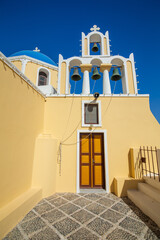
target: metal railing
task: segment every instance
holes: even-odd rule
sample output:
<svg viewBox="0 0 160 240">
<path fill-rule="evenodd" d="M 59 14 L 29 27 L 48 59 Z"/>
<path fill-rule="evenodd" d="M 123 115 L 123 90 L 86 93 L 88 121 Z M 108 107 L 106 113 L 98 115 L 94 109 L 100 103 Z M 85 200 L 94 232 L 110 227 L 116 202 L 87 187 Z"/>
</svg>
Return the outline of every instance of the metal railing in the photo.
<svg viewBox="0 0 160 240">
<path fill-rule="evenodd" d="M 151 178 L 158 179 L 159 183 L 160 181 L 160 160 L 157 148 L 149 147 L 148 146 L 146 147 L 142 146 L 144 147 L 140 147 L 139 153 L 140 159 L 140 163 L 142 171 L 142 175 L 145 176 L 149 176 Z"/>
</svg>

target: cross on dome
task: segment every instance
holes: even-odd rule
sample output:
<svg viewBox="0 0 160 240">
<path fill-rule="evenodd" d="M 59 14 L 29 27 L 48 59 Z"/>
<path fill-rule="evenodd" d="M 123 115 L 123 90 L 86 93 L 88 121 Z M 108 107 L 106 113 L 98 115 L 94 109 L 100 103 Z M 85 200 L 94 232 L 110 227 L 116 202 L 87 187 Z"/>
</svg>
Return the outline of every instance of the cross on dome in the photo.
<svg viewBox="0 0 160 240">
<path fill-rule="evenodd" d="M 93 27 L 89 29 L 92 31 L 99 31 L 100 29 L 101 28 L 97 27 L 97 25 L 93 25 Z"/>
<path fill-rule="evenodd" d="M 34 51 L 33 49 L 33 51 L 38 52 L 40 52 L 40 48 L 39 50 L 37 46 Z"/>
</svg>

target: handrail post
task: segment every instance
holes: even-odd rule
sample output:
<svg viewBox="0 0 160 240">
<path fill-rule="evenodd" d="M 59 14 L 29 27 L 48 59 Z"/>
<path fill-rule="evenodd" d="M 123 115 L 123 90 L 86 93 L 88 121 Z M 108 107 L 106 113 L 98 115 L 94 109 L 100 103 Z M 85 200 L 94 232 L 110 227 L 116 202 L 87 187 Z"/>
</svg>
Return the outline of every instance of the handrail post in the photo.
<svg viewBox="0 0 160 240">
<path fill-rule="evenodd" d="M 158 173 L 159 183 L 160 181 L 160 171 L 159 166 L 158 157 L 157 148 L 155 147 L 156 154 L 157 166 Z"/>
<path fill-rule="evenodd" d="M 142 158 L 141 145 L 140 147 L 140 160 Z M 143 172 L 143 164 L 141 160 L 142 172 L 142 177 L 144 175 Z"/>
<path fill-rule="evenodd" d="M 145 167 L 146 175 L 147 177 L 147 168 L 146 161 L 145 162 Z M 146 159 L 145 148 L 143 145 L 144 157 Z"/>
<path fill-rule="evenodd" d="M 155 174 L 154 163 L 153 154 L 152 145 L 151 147 L 151 152 L 152 160 L 153 168 L 154 178 L 155 180 Z"/>
<path fill-rule="evenodd" d="M 147 149 L 148 161 L 149 169 L 150 177 L 151 179 L 151 170 L 150 165 L 149 152 L 148 146 L 147 145 Z"/>
</svg>

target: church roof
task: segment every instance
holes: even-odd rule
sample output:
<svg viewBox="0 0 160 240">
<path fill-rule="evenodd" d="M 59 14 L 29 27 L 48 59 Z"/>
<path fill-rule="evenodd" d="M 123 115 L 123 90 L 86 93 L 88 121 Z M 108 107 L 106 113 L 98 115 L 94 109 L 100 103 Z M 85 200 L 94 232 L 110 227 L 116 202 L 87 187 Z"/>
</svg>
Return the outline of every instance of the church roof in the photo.
<svg viewBox="0 0 160 240">
<path fill-rule="evenodd" d="M 44 54 L 40 52 L 28 50 L 22 50 L 24 51 L 20 51 L 13 54 L 8 57 L 12 57 L 25 55 L 41 61 L 48 63 L 52 65 L 57 66 L 57 64 L 50 58 Z"/>
</svg>

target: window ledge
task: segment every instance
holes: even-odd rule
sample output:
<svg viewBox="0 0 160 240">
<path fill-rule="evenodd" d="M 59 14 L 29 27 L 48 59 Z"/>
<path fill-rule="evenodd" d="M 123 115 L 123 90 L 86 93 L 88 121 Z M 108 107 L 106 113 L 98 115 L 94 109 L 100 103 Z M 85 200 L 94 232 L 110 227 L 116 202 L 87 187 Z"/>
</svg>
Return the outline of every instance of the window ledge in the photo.
<svg viewBox="0 0 160 240">
<path fill-rule="evenodd" d="M 102 127 L 102 124 L 82 124 L 81 127 Z"/>
</svg>

